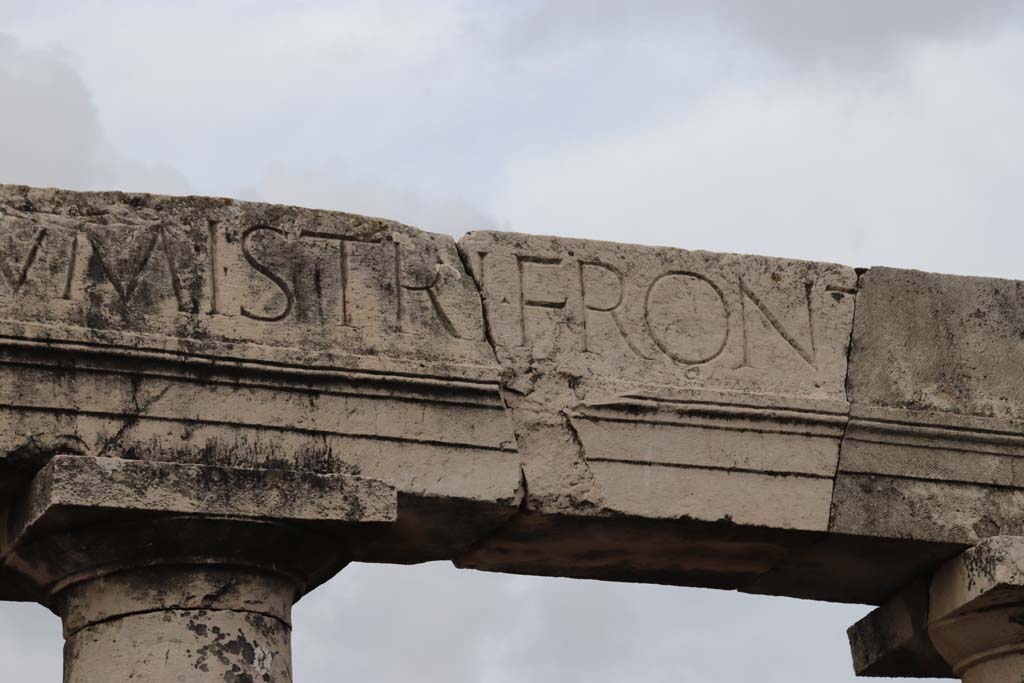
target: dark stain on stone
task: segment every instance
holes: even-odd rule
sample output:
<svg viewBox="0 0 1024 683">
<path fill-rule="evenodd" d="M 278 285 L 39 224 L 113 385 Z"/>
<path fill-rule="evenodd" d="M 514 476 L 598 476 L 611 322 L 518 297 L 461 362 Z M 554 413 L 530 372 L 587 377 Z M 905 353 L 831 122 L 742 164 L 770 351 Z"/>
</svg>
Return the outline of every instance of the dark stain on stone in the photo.
<svg viewBox="0 0 1024 683">
<path fill-rule="evenodd" d="M 257 683 L 252 670 L 257 666 L 257 647 L 240 628 L 234 637 L 229 639 L 229 635 L 216 626 L 212 626 L 208 632 L 215 637 L 196 651 L 197 658 L 194 667 L 204 672 L 210 672 L 210 662 L 214 661 L 225 668 L 223 679 L 227 683 Z M 204 636 L 208 633 L 205 625 L 194 625 L 190 623 L 188 628 L 198 635 Z M 259 679 L 265 682 L 271 680 L 270 674 L 263 674 Z"/>
<path fill-rule="evenodd" d="M 201 637 L 207 637 L 208 628 L 206 624 L 198 623 L 194 620 L 190 619 L 187 625 L 188 629 L 197 635 Z"/>
</svg>

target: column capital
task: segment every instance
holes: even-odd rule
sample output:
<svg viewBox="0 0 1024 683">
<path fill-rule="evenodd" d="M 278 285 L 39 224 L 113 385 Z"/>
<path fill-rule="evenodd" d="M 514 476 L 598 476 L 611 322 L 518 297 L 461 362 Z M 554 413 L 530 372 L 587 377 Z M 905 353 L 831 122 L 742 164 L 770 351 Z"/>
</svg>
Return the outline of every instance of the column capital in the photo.
<svg viewBox="0 0 1024 683">
<path fill-rule="evenodd" d="M 0 566 L 32 584 L 44 603 L 62 617 L 66 642 L 64 683 L 141 680 L 157 683 L 260 680 L 266 683 L 290 683 L 290 615 L 293 602 L 346 566 L 350 556 L 348 543 L 357 535 L 381 530 L 397 518 L 396 489 L 382 482 L 341 475 L 67 455 L 53 457 L 0 511 Z"/>
<path fill-rule="evenodd" d="M 1024 537 L 993 537 L 968 550 L 942 567 L 933 577 L 929 592 L 928 634 L 936 649 L 950 665 L 955 675 L 970 683 L 1017 683 L 1024 678 Z"/>
<path fill-rule="evenodd" d="M 987 539 L 943 564 L 931 577 L 914 582 L 852 627 L 849 632 L 855 667 L 858 674 L 868 676 L 959 677 L 969 683 L 1018 683 L 1024 679 L 1024 537 L 999 536 Z"/>
</svg>

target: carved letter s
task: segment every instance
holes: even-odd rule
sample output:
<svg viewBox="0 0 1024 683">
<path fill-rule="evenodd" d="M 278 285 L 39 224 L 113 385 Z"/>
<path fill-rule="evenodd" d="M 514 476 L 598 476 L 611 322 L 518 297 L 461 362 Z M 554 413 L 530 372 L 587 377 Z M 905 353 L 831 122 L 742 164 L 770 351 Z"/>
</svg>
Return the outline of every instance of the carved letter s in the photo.
<svg viewBox="0 0 1024 683">
<path fill-rule="evenodd" d="M 255 258 L 249 247 L 249 241 L 253 234 L 259 231 L 268 231 L 284 238 L 284 232 L 274 227 L 263 225 L 257 225 L 246 230 L 243 234 L 241 242 L 242 250 L 245 259 L 254 269 L 275 284 L 285 297 L 285 305 L 283 310 L 278 314 L 266 316 L 250 312 L 243 305 L 240 312 L 243 316 L 253 319 L 266 322 L 277 322 L 283 320 L 290 314 L 294 304 L 294 295 L 286 280 Z"/>
</svg>

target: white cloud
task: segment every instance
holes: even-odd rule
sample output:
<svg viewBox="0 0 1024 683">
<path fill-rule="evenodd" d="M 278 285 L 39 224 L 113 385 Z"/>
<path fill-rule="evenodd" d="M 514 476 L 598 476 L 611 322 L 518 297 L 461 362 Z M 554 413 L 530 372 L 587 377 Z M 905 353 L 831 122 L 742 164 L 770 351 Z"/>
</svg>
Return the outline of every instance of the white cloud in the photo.
<svg viewBox="0 0 1024 683">
<path fill-rule="evenodd" d="M 11 38 L 0 35 L 0 93 L 4 94 L 0 108 L 0 182 L 44 186 L 58 186 L 73 189 L 115 189 L 175 193 L 186 192 L 188 185 L 182 176 L 165 164 L 136 162 L 119 153 L 106 138 L 89 91 L 75 71 L 54 54 L 24 48 Z"/>
<path fill-rule="evenodd" d="M 772 0 L 636 0 L 628 3 L 617 0 L 566 0 L 547 2 L 540 1 L 524 3 L 525 11 L 513 15 L 504 36 L 506 49 L 512 54 L 554 50 L 587 41 L 613 47 L 630 41 L 680 37 L 693 30 L 716 30 L 744 41 L 748 50 L 751 42 L 803 66 L 831 66 L 845 69 L 883 66 L 918 44 L 985 37 L 1006 24 L 1024 19 L 1021 4 L 1012 0 L 862 0 L 854 3 L 847 0 Z"/>
</svg>

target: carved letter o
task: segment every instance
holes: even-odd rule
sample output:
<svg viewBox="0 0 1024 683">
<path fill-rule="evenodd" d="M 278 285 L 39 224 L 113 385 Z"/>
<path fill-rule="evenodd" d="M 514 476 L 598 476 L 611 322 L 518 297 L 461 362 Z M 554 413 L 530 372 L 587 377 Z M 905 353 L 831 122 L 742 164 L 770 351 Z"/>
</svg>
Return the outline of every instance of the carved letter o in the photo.
<svg viewBox="0 0 1024 683">
<path fill-rule="evenodd" d="M 689 365 L 704 363 L 717 357 L 725 348 L 729 335 L 729 309 L 723 293 L 716 284 L 704 276 L 684 271 L 673 271 L 661 275 L 650 284 L 645 299 L 645 318 L 651 338 L 660 350 L 677 363 Z"/>
</svg>

